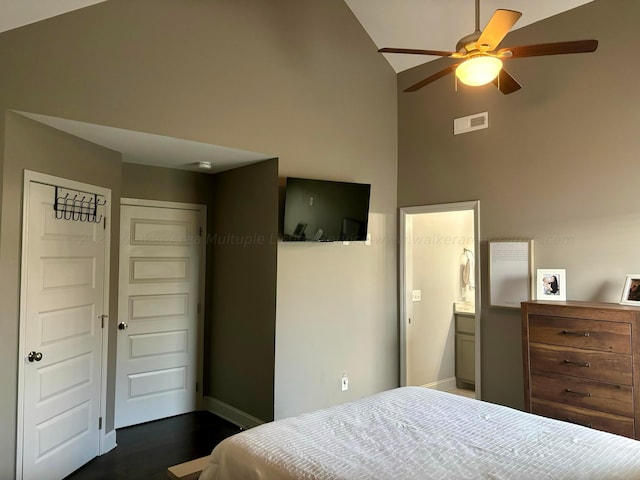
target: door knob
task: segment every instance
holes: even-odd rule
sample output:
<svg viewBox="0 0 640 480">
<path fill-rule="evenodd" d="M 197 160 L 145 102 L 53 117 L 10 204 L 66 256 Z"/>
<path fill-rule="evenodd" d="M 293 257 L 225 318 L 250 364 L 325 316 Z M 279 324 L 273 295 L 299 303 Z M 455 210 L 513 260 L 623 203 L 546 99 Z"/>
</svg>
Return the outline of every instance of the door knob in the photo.
<svg viewBox="0 0 640 480">
<path fill-rule="evenodd" d="M 43 356 L 41 352 L 38 352 L 32 351 L 28 354 L 28 358 L 29 362 L 39 361 L 41 360 Z"/>
<path fill-rule="evenodd" d="M 120 322 L 118 326 L 118 329 L 121 330 L 126 330 L 128 328 L 128 324 L 124 322 Z"/>
</svg>

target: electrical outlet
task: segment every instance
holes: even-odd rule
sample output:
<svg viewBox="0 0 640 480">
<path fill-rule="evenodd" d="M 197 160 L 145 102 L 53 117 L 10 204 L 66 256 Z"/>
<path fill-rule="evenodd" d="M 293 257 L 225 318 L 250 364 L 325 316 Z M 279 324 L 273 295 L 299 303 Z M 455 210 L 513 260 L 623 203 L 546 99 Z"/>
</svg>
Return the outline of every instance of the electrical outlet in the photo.
<svg viewBox="0 0 640 480">
<path fill-rule="evenodd" d="M 345 374 L 343 374 L 341 378 L 341 390 L 343 391 L 347 391 L 349 386 L 348 384 L 349 382 L 348 376 Z"/>
</svg>

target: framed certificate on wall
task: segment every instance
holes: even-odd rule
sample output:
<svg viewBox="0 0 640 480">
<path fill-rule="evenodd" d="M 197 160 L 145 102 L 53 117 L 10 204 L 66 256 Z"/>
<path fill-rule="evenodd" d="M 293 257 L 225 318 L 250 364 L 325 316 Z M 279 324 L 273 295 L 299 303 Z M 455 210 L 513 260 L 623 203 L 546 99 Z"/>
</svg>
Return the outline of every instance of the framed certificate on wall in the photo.
<svg viewBox="0 0 640 480">
<path fill-rule="evenodd" d="M 522 301 L 531 300 L 531 291 L 533 240 L 490 240 L 488 244 L 489 272 L 489 305 L 493 307 L 519 308 Z"/>
</svg>

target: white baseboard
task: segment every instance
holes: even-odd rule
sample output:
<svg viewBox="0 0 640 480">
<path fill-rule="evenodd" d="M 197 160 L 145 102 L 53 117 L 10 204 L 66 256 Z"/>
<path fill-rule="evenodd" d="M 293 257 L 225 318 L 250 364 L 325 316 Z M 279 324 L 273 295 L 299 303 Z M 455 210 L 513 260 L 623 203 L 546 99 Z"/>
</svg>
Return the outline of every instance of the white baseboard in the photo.
<svg viewBox="0 0 640 480">
<path fill-rule="evenodd" d="M 212 397 L 203 397 L 205 408 L 209 411 L 244 429 L 251 428 L 265 423 L 264 421 L 257 418 L 232 406 Z"/>
<path fill-rule="evenodd" d="M 446 379 L 440 380 L 423 385 L 425 387 L 443 391 L 447 391 L 452 390 L 456 388 L 456 381 L 455 377 L 451 377 Z"/>
<path fill-rule="evenodd" d="M 116 439 L 116 429 L 112 430 L 112 431 L 105 433 L 102 439 L 100 449 L 100 455 L 105 454 L 112 450 L 117 446 Z"/>
</svg>

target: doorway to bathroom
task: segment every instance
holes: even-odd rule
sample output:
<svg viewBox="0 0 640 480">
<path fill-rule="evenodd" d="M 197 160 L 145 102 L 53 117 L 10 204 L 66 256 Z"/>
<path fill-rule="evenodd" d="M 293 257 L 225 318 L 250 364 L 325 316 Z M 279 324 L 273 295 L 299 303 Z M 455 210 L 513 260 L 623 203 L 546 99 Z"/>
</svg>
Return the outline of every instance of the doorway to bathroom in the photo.
<svg viewBox="0 0 640 480">
<path fill-rule="evenodd" d="M 401 385 L 419 385 L 481 398 L 480 350 L 479 218 L 480 201 L 454 203 L 400 208 L 400 337 Z"/>
</svg>

